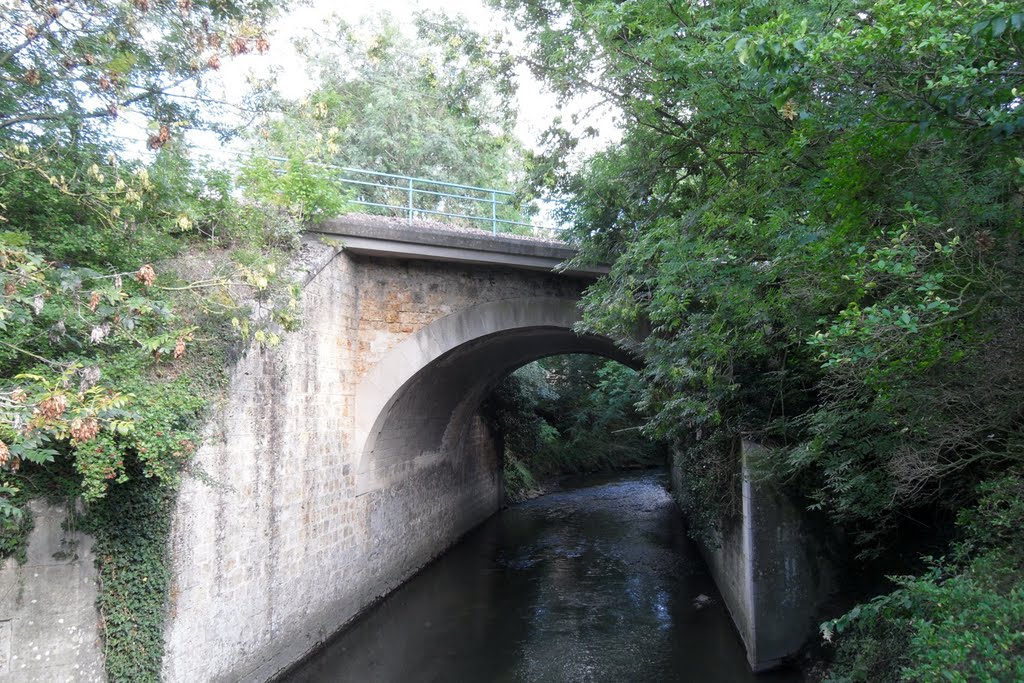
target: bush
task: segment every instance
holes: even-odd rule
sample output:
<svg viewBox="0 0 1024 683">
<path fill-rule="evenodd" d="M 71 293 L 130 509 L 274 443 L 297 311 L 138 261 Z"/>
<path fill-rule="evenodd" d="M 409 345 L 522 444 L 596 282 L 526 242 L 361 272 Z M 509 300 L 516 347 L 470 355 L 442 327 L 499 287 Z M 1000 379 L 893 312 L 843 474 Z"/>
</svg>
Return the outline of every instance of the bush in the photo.
<svg viewBox="0 0 1024 683">
<path fill-rule="evenodd" d="M 515 499 L 539 481 L 566 474 L 655 466 L 664 463 L 664 447 L 641 434 L 642 420 L 635 406 L 640 393 L 639 378 L 634 371 L 616 362 L 589 356 L 561 356 L 530 364 L 516 371 L 502 382 L 485 402 L 484 409 L 495 429 L 504 436 L 505 448 L 505 489 L 510 498 Z"/>
<path fill-rule="evenodd" d="M 892 577 L 899 588 L 822 625 L 826 641 L 836 637 L 838 645 L 831 681 L 1013 681 L 1024 680 L 1024 495 L 1024 474 L 1018 469 L 979 486 L 980 501 L 958 517 L 963 538 L 954 545 L 951 558 L 933 561 L 929 570 L 920 576 Z"/>
</svg>

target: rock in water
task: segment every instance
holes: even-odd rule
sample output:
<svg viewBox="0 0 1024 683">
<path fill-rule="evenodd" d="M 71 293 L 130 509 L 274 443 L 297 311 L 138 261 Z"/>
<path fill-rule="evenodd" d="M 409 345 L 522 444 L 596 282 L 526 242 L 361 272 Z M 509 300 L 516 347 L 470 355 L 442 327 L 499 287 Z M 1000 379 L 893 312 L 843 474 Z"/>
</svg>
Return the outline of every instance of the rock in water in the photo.
<svg viewBox="0 0 1024 683">
<path fill-rule="evenodd" d="M 713 600 L 708 596 L 703 594 L 699 594 L 693 601 L 693 605 L 697 610 L 702 609 L 712 604 Z"/>
</svg>

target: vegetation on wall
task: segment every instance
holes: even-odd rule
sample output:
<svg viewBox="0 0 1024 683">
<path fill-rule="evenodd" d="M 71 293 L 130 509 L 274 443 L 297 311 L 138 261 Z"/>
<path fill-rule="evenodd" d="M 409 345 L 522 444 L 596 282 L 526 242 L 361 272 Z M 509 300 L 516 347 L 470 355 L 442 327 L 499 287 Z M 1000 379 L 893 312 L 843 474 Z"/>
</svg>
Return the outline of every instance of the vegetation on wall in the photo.
<svg viewBox="0 0 1024 683">
<path fill-rule="evenodd" d="M 694 510 L 717 511 L 702 518 L 708 535 L 724 511 L 715 478 L 729 475 L 729 439 L 740 433 L 774 446 L 764 475 L 801 493 L 855 538 L 862 556 L 879 555 L 912 540 L 941 549 L 951 535 L 964 539 L 963 558 L 899 584 L 913 595 L 887 620 L 864 619 L 855 650 L 883 642 L 897 631 L 911 643 L 885 675 L 890 679 L 1001 679 L 1003 658 L 1024 657 L 1020 642 L 989 637 L 988 623 L 1019 631 L 1018 599 L 1022 580 L 1009 547 L 1023 541 L 1015 527 L 991 542 L 1007 551 L 990 553 L 970 544 L 974 527 L 951 524 L 965 510 L 985 508 L 987 486 L 1018 480 L 1024 449 L 1024 259 L 1020 253 L 1024 196 L 1024 109 L 1021 104 L 1024 15 L 1014 3 L 990 1 L 932 3 L 921 0 L 684 3 L 645 1 L 499 0 L 530 37 L 532 68 L 564 97 L 586 93 L 604 98 L 620 111 L 622 139 L 576 168 L 566 161 L 576 142 L 567 131 L 552 130 L 548 152 L 536 160 L 535 181 L 569 200 L 563 216 L 574 224 L 583 262 L 614 262 L 610 275 L 591 288 L 585 300 L 585 329 L 623 339 L 645 357 L 644 400 L 654 434 L 680 439 L 687 462 L 706 465 L 687 470 Z M 977 632 L 955 634 L 969 586 L 988 592 Z M 836 680 L 887 680 L 841 665 Z M 991 642 L 1005 653 L 986 665 Z"/>
<path fill-rule="evenodd" d="M 666 455 L 662 445 L 646 438 L 638 431 L 642 421 L 635 407 L 641 392 L 639 377 L 635 371 L 617 362 L 586 355 L 553 356 L 524 366 L 510 375 L 497 386 L 484 404 L 484 411 L 504 440 L 503 473 L 506 498 L 516 501 L 540 491 L 553 479 L 566 474 L 657 466 L 664 464 Z"/>
<path fill-rule="evenodd" d="M 91 507 L 82 528 L 95 536 L 94 550 L 97 554 L 102 586 L 99 602 L 104 638 L 104 662 L 107 678 L 112 681 L 159 681 L 163 652 L 163 635 L 171 577 L 167 545 L 173 513 L 173 492 L 152 479 L 145 479 L 139 465 L 129 465 L 129 474 L 140 478 L 135 485 L 114 487 L 104 499 Z"/>
<path fill-rule="evenodd" d="M 194 162 L 183 139 L 185 130 L 221 118 L 206 97 L 206 81 L 231 55 L 265 52 L 269 45 L 263 29 L 272 9 L 269 2 L 88 2 L 67 4 L 9 3 L 0 19 L 0 301 L 0 556 L 22 557 L 31 522 L 25 503 L 38 496 L 77 510 L 72 523 L 94 535 L 100 579 L 99 605 L 107 676 L 112 681 L 158 681 L 169 587 L 167 543 L 176 487 L 200 441 L 198 430 L 206 403 L 222 385 L 227 358 L 246 342 L 272 346 L 297 323 L 296 292 L 280 271 L 309 212 L 338 211 L 344 198 L 325 184 L 295 190 L 300 166 L 283 175 L 251 168 L 240 186 L 233 174 Z M 141 123 L 149 129 L 124 147 L 123 135 Z"/>
</svg>

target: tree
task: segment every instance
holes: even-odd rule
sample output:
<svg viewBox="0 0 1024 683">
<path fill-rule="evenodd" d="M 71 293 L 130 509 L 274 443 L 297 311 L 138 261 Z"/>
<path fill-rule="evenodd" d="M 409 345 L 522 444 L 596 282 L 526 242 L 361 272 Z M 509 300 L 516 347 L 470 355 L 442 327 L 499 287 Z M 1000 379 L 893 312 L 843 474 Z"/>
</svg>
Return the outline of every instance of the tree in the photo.
<svg viewBox="0 0 1024 683">
<path fill-rule="evenodd" d="M 179 142 L 173 156 L 182 156 L 181 136 L 185 129 L 201 125 L 219 127 L 219 107 L 210 99 L 206 81 L 230 55 L 266 51 L 270 46 L 263 29 L 274 11 L 272 1 L 168 0 L 90 0 L 56 3 L 15 0 L 0 18 L 0 74 L 5 86 L 0 92 L 0 220 L 13 232 L 24 235 L 44 257 L 94 267 L 124 269 L 167 254 L 166 233 L 191 226 L 190 219 L 172 206 L 136 160 L 139 154 L 123 155 L 121 136 L 139 126 L 149 129 L 136 146 L 158 151 Z"/>
<path fill-rule="evenodd" d="M 0 20 L 0 75 L 6 84 L 0 95 L 0 219 L 7 231 L 0 233 L 0 316 L 3 421 L 0 425 L 0 468 L 11 472 L 25 462 L 43 463 L 67 457 L 77 464 L 86 500 L 102 496 L 109 479 L 124 480 L 124 450 L 133 448 L 145 432 L 131 415 L 132 398 L 116 378 L 137 380 L 136 372 L 120 373 L 127 355 L 181 358 L 196 329 L 196 319 L 178 315 L 169 290 L 155 286 L 157 273 L 151 264 L 181 248 L 175 236 L 190 233 L 201 207 L 219 206 L 214 188 L 187 204 L 174 195 L 194 175 L 171 132 L 200 121 L 204 75 L 219 68 L 221 56 L 268 49 L 262 30 L 270 10 L 270 2 L 137 2 L 90 1 L 53 5 L 19 1 Z M 154 124 L 146 145 L 160 154 L 151 166 L 120 158 L 112 135 L 120 117 L 143 117 Z M 142 447 L 149 474 L 174 479 L 180 448 Z M 111 439 L 122 442 L 119 448 L 96 446 Z M 3 498 L 0 509 L 15 515 Z"/>
<path fill-rule="evenodd" d="M 575 196 L 567 211 L 584 243 L 584 259 L 616 259 L 612 274 L 592 289 L 586 303 L 588 327 L 622 337 L 643 321 L 653 332 L 642 341 L 656 428 L 702 442 L 719 434 L 749 431 L 780 444 L 785 467 L 817 478 L 808 491 L 840 517 L 878 521 L 937 497 L 946 477 L 986 460 L 1014 459 L 1018 416 L 1000 407 L 1016 403 L 1018 364 L 995 361 L 1016 356 L 1020 290 L 1011 284 L 1017 277 L 1021 162 L 1015 159 L 1022 123 L 1017 92 L 1022 21 L 1007 3 L 932 4 L 893 1 L 862 7 L 856 3 L 755 4 L 726 2 L 703 6 L 645 3 L 509 2 L 534 40 L 533 65 L 567 95 L 589 87 L 603 93 L 625 112 L 628 122 L 622 143 L 591 159 L 583 172 L 558 176 L 558 187 Z M 989 380 L 981 393 L 971 378 L 981 371 Z M 551 16 L 567 29 L 552 30 Z"/>
<path fill-rule="evenodd" d="M 553 148 L 543 178 L 572 199 L 564 215 L 575 223 L 585 260 L 615 260 L 610 274 L 588 292 L 584 326 L 637 345 L 646 360 L 646 400 L 654 431 L 679 438 L 693 513 L 717 509 L 707 526 L 722 518 L 720 481 L 729 479 L 728 441 L 749 434 L 775 447 L 764 476 L 783 482 L 854 533 L 865 553 L 893 545 L 905 524 L 953 533 L 947 521 L 976 498 L 976 482 L 997 477 L 1024 457 L 1024 297 L 1021 256 L 1024 110 L 1020 102 L 1024 15 L 1014 3 L 887 0 L 876 2 L 576 2 L 572 0 L 501 1 L 531 36 L 533 68 L 567 96 L 585 89 L 603 94 L 624 113 L 624 138 L 571 173 Z M 650 330 L 644 338 L 629 339 L 635 329 Z M 1013 589 L 1002 583 L 992 599 Z"/>
<path fill-rule="evenodd" d="M 490 188 L 509 188 L 522 176 L 522 150 L 511 133 L 515 122 L 513 65 L 500 36 L 484 36 L 470 29 L 463 18 L 421 13 L 414 18 L 418 37 L 410 38 L 390 15 L 382 14 L 353 26 L 337 19 L 327 32 L 299 42 L 299 46 L 318 82 L 313 92 L 301 102 L 281 102 L 284 116 L 271 119 L 264 130 L 270 152 L 290 159 L 307 158 L 334 165 Z M 417 200 L 418 207 L 475 215 L 483 213 L 478 203 L 435 197 Z M 407 203 L 404 186 L 393 192 L 364 185 L 358 195 L 366 201 L 403 206 Z M 502 207 L 499 218 L 514 219 L 522 216 L 520 207 Z M 355 180 L 388 184 L 393 181 L 361 175 Z M 468 193 L 489 200 L 489 194 Z M 449 192 L 440 186 L 426 190 Z"/>
<path fill-rule="evenodd" d="M 97 141 L 96 133 L 120 115 L 137 114 L 156 125 L 148 145 L 155 150 L 167 142 L 171 127 L 197 121 L 204 90 L 204 75 L 219 69 L 223 57 L 254 51 L 264 52 L 270 47 L 263 31 L 273 4 L 268 0 L 225 2 L 218 0 L 136 0 L 129 2 L 110 0 L 87 0 L 62 4 L 17 0 L 0 17 L 0 72 L 6 85 L 0 95 L 0 138 L 7 146 L 14 142 L 38 143 L 50 149 Z"/>
<path fill-rule="evenodd" d="M 72 466 L 77 494 L 92 502 L 104 496 L 110 481 L 124 482 L 131 457 L 142 461 L 144 474 L 172 485 L 192 444 L 188 428 L 200 409 L 196 397 L 163 388 L 164 402 L 149 395 L 160 382 L 138 382 L 154 361 L 182 358 L 193 341 L 205 306 L 180 308 L 175 292 L 195 291 L 186 283 L 158 283 L 154 262 L 173 256 L 204 221 L 215 219 L 226 233 L 246 227 L 252 246 L 265 246 L 255 237 L 266 217 L 255 207 L 242 207 L 230 197 L 231 189 L 210 174 L 197 189 L 198 171 L 183 152 L 178 132 L 201 121 L 204 112 L 204 76 L 219 68 L 221 56 L 268 49 L 262 29 L 271 11 L 270 2 L 139 2 L 14 3 L 0 20 L 0 161 L 0 286 L 0 471 L 9 474 L 0 497 L 0 520 L 21 518 L 18 472 L 24 464 Z M 157 155 L 150 165 L 119 156 L 118 121 L 126 117 L 153 123 L 146 144 Z M 223 278 L 200 283 L 203 288 L 240 280 L 257 291 L 267 290 L 267 275 L 244 267 Z"/>
</svg>

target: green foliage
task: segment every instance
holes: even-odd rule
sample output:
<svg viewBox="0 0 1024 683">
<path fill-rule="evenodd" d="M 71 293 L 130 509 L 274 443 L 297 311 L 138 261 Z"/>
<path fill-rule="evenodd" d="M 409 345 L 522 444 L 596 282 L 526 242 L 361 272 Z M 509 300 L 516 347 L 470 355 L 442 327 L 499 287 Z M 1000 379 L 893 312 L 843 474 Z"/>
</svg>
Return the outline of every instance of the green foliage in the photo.
<svg viewBox="0 0 1024 683">
<path fill-rule="evenodd" d="M 20 562 L 25 560 L 25 554 L 27 547 L 27 539 L 32 527 L 32 517 L 30 511 L 23 508 L 26 492 L 12 481 L 0 481 L 0 558 L 14 557 Z"/>
<path fill-rule="evenodd" d="M 337 171 L 309 161 L 298 153 L 294 153 L 281 162 L 263 157 L 252 157 L 244 164 L 240 178 L 240 183 L 250 197 L 265 204 L 285 209 L 300 221 L 331 217 L 343 213 L 347 207 L 346 196 L 334 177 Z"/>
<path fill-rule="evenodd" d="M 4 194 L 12 231 L 0 235 L 0 330 L 4 335 L 0 342 L 0 467 L 16 470 L 23 462 L 42 464 L 69 457 L 77 466 L 86 500 L 102 498 L 110 481 L 124 481 L 123 450 L 137 448 L 149 474 L 172 486 L 184 456 L 181 448 L 160 441 L 174 432 L 173 419 L 189 420 L 198 409 L 192 396 L 165 387 L 167 399 L 181 399 L 167 407 L 165 416 L 152 401 L 149 388 L 165 365 L 188 365 L 187 356 L 219 355 L 234 335 L 272 346 L 295 323 L 296 291 L 283 283 L 277 267 L 282 261 L 278 248 L 294 246 L 301 216 L 249 200 L 238 201 L 231 179 L 195 163 L 173 145 L 164 147 L 149 168 L 104 161 L 92 165 L 86 173 L 100 186 L 81 196 L 50 184 L 29 195 Z M 209 250 L 208 260 L 217 262 L 216 249 L 239 244 L 251 254 L 243 263 L 224 263 L 213 272 L 191 273 L 186 259 L 165 262 L 160 275 L 145 257 L 168 257 L 184 248 Z M 68 214 L 48 214 L 46 219 L 63 221 L 48 226 L 33 219 L 32 203 L 53 201 L 68 208 Z M 12 167 L 7 177 L 14 191 L 39 179 L 31 168 Z M 173 268 L 182 267 L 189 280 L 178 279 Z M 195 339 L 201 328 L 207 336 L 200 344 Z"/>
<path fill-rule="evenodd" d="M 541 435 L 543 426 L 548 425 L 537 412 L 539 394 L 546 389 L 542 371 L 538 365 L 531 364 L 510 375 L 501 382 L 484 401 L 483 412 L 502 436 L 507 452 L 524 454 L 536 451 L 542 446 Z"/>
<path fill-rule="evenodd" d="M 506 188 L 522 178 L 522 151 L 512 134 L 515 121 L 513 63 L 501 35 L 484 36 L 470 29 L 464 19 L 419 12 L 414 18 L 417 35 L 408 36 L 395 19 L 385 13 L 352 26 L 338 19 L 325 34 L 299 44 L 319 85 L 304 101 L 280 103 L 288 117 L 267 120 L 262 131 L 266 150 L 288 160 L 280 163 L 298 176 L 293 166 L 302 160 L 482 187 Z M 288 190 L 275 186 L 270 193 L 313 192 L 333 173 L 346 175 L 357 181 L 399 186 L 394 190 L 362 184 L 355 199 L 405 208 L 408 204 L 407 188 L 402 182 L 376 176 L 358 176 L 337 168 L 315 173 L 315 178 L 300 177 L 301 183 Z M 420 193 L 413 198 L 416 209 L 491 218 L 491 206 L 475 201 Z M 529 210 L 517 199 L 497 208 L 498 219 L 522 221 Z M 454 193 L 491 201 L 490 193 L 457 189 Z M 423 219 L 458 220 L 423 212 Z M 389 210 L 365 205 L 360 210 L 379 213 Z M 430 192 L 453 192 L 441 187 L 419 187 Z M 323 196 L 301 199 L 323 206 Z"/>
<path fill-rule="evenodd" d="M 577 167 L 567 161 L 576 141 L 564 130 L 549 131 L 550 147 L 536 165 L 535 182 L 570 198 L 563 216 L 574 223 L 583 262 L 612 262 L 611 273 L 588 291 L 584 329 L 618 338 L 645 358 L 643 403 L 656 434 L 679 441 L 688 510 L 708 537 L 729 511 L 720 492 L 733 490 L 730 440 L 742 434 L 773 446 L 761 474 L 796 491 L 849 532 L 865 556 L 891 549 L 901 524 L 912 523 L 933 547 L 947 541 L 954 512 L 973 509 L 961 528 L 966 541 L 922 576 L 900 576 L 896 592 L 861 606 L 829 627 L 842 632 L 836 680 L 1019 680 L 1022 676 L 1019 505 L 994 493 L 1024 457 L 1024 283 L 1021 64 L 1024 53 L 1024 16 L 1018 4 L 989 0 L 935 3 L 924 0 L 675 3 L 557 0 L 497 0 L 529 35 L 532 68 L 554 89 L 567 96 L 596 93 L 620 109 L 622 139 Z M 991 486 L 975 509 L 978 482 Z"/>
<path fill-rule="evenodd" d="M 680 473 L 676 480 L 680 485 L 673 493 L 685 517 L 692 536 L 711 548 L 718 548 L 725 525 L 740 512 L 741 486 L 740 474 L 739 443 L 737 439 L 728 437 L 723 430 L 718 430 L 710 438 L 679 440 L 675 443 L 671 466 Z"/>
<path fill-rule="evenodd" d="M 173 250 L 179 250 L 183 236 L 201 237 L 212 244 L 225 246 L 240 245 L 251 250 L 293 249 L 297 244 L 305 208 L 297 203 L 282 200 L 281 196 L 268 191 L 261 193 L 252 188 L 248 168 L 260 162 L 253 158 L 243 162 L 237 173 L 213 166 L 208 160 L 194 158 L 187 146 L 171 143 L 161 148 L 148 170 L 152 187 L 150 194 L 163 208 L 163 215 L 151 226 L 176 237 Z M 280 169 L 273 169 L 280 183 L 294 184 L 294 177 Z M 327 216 L 340 211 L 339 203 L 333 203 Z M 255 266 L 260 259 L 254 259 L 244 265 Z M 246 201 L 239 201 L 240 196 L 246 197 Z"/>
<path fill-rule="evenodd" d="M 898 588 L 822 625 L 825 639 L 838 641 L 837 661 L 831 681 L 996 681 L 1019 680 L 1024 676 L 1024 507 L 1024 473 L 1017 470 L 979 487 L 981 497 L 978 504 L 961 512 L 958 522 L 963 534 L 950 558 L 932 562 L 930 570 L 919 576 L 893 577 Z"/>
<path fill-rule="evenodd" d="M 504 439 L 505 448 L 503 468 L 506 494 L 514 501 L 535 488 L 538 481 L 566 474 L 661 465 L 664 461 L 663 447 L 643 436 L 640 430 L 642 420 L 635 407 L 640 391 L 636 372 L 616 362 L 589 356 L 554 356 L 520 368 L 497 386 L 485 403 L 484 410 Z"/>
<path fill-rule="evenodd" d="M 0 95 L 0 159 L 6 158 L 11 140 L 39 142 L 38 155 L 59 154 L 75 158 L 97 140 L 96 133 L 116 117 L 131 113 L 154 123 L 154 134 L 148 143 L 154 149 L 165 143 L 173 128 L 200 120 L 198 101 L 168 94 L 187 83 L 200 98 L 206 93 L 202 75 L 216 70 L 224 57 L 254 50 L 264 52 L 268 44 L 262 30 L 274 5 L 268 0 L 247 0 L 227 3 L 216 0 L 192 0 L 188 2 L 91 0 L 70 4 L 49 4 L 16 0 L 7 4 L 0 20 L 0 72 L 5 86 Z"/>
<path fill-rule="evenodd" d="M 505 495 L 511 500 L 518 500 L 530 491 L 535 490 L 537 483 L 532 473 L 525 464 L 510 451 L 506 450 L 503 456 L 502 473 Z"/>
<path fill-rule="evenodd" d="M 148 176 L 141 167 L 131 164 L 111 163 L 95 148 L 95 158 L 50 160 L 45 166 L 40 166 L 27 145 L 11 152 L 9 158 L 0 158 L 0 214 L 7 233 L 5 241 L 13 246 L 30 247 L 58 262 L 101 270 L 112 268 L 117 271 L 133 270 L 143 263 L 169 256 L 178 246 L 167 231 L 144 220 L 138 222 L 138 204 L 152 189 Z"/>
<path fill-rule="evenodd" d="M 968 501 L 976 479 L 1020 459 L 1024 376 L 1020 240 L 1023 179 L 1017 159 L 1024 127 L 1018 89 L 1022 31 L 1015 6 L 1006 2 L 934 3 L 912 0 L 782 3 L 717 2 L 708 4 L 554 0 L 503 1 L 532 40 L 531 67 L 564 95 L 598 92 L 622 110 L 623 138 L 576 169 L 565 163 L 567 132 L 554 130 L 549 154 L 539 160 L 537 181 L 571 198 L 565 211 L 583 248 L 580 262 L 614 261 L 609 276 L 591 288 L 585 302 L 585 327 L 635 347 L 645 358 L 645 402 L 658 435 L 720 444 L 741 432 L 775 445 L 771 475 L 795 485 L 855 533 L 866 553 L 882 548 L 899 520 L 939 505 L 954 509 Z"/>
</svg>

